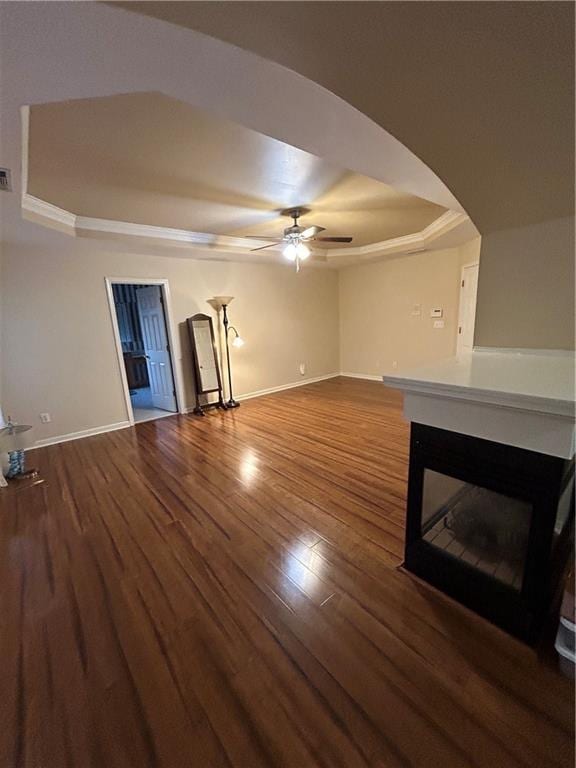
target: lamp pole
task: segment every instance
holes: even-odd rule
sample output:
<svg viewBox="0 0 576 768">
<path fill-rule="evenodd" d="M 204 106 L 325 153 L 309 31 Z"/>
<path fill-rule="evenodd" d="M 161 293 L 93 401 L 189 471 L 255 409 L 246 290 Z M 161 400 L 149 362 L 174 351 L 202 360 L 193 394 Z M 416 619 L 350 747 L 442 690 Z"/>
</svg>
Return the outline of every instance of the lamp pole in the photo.
<svg viewBox="0 0 576 768">
<path fill-rule="evenodd" d="M 223 314 L 223 322 L 225 333 L 225 340 L 228 372 L 229 394 L 229 399 L 226 403 L 227 408 L 232 408 L 239 407 L 239 403 L 233 399 L 231 367 L 228 336 L 229 332 L 229 323 L 227 315 L 227 304 L 222 304 Z"/>
</svg>

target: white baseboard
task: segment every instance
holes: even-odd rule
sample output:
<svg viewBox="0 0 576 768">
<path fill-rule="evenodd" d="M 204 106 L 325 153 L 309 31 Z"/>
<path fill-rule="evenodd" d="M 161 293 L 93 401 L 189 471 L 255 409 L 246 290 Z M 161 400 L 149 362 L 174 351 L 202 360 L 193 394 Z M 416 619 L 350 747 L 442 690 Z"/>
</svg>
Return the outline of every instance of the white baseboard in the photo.
<svg viewBox="0 0 576 768">
<path fill-rule="evenodd" d="M 335 372 L 330 374 L 304 379 L 294 382 L 252 392 L 237 396 L 236 400 L 241 401 L 315 383 L 341 376 L 381 381 L 381 377 L 349 373 L 345 373 Z M 124 421 L 80 431 L 38 440 L 28 450 L 70 441 L 130 427 L 131 425 L 129 421 Z M 193 411 L 193 406 L 183 409 L 182 413 L 189 413 Z"/>
<path fill-rule="evenodd" d="M 30 450 L 55 444 L 79 439 L 107 432 L 123 429 L 132 426 L 128 420 L 121 422 L 100 426 L 80 431 L 52 437 L 39 440 L 27 450 Z"/>
<path fill-rule="evenodd" d="M 347 377 L 352 378 L 366 380 L 382 382 L 382 375 L 375 375 L 363 374 L 347 372 L 341 372 L 339 375 L 343 377 Z"/>
<path fill-rule="evenodd" d="M 334 378 L 342 375 L 338 372 L 333 373 L 316 377 L 304 379 L 286 384 L 243 394 L 234 396 L 237 401 L 241 401 L 250 399 L 306 385 Z M 194 406 L 189 406 L 183 411 L 187 413 L 193 412 Z"/>
<path fill-rule="evenodd" d="M 236 400 L 245 400 L 294 388 L 334 378 L 342 375 L 338 372 L 333 373 L 316 377 L 304 379 L 294 382 L 266 389 L 256 391 L 238 396 Z"/>
</svg>

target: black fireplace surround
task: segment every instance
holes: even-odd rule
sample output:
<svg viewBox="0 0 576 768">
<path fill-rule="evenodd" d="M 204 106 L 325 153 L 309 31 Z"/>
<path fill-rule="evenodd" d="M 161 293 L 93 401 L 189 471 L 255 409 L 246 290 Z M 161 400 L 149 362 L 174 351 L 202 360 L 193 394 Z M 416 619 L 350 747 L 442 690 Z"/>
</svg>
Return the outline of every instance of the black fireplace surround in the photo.
<svg viewBox="0 0 576 768">
<path fill-rule="evenodd" d="M 405 568 L 520 639 L 532 644 L 537 641 L 557 593 L 572 543 L 574 522 L 574 462 L 449 431 L 413 423 L 411 429 Z"/>
</svg>

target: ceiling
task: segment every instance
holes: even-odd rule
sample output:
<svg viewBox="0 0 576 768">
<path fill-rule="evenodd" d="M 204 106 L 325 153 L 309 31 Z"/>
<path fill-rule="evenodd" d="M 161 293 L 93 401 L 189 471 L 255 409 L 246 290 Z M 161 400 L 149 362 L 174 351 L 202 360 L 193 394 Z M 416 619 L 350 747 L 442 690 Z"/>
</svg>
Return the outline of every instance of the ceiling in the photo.
<svg viewBox="0 0 576 768">
<path fill-rule="evenodd" d="M 378 181 L 346 170 L 309 153 L 232 122 L 211 115 L 175 99 L 156 93 L 137 93 L 100 98 L 84 99 L 32 106 L 30 110 L 28 174 L 28 193 L 79 216 L 188 230 L 235 237 L 245 235 L 276 237 L 291 221 L 279 215 L 280 210 L 301 204 L 312 210 L 300 220 L 302 224 L 314 223 L 326 228 L 324 235 L 353 235 L 353 248 L 420 232 L 440 217 L 446 209 L 417 197 L 397 191 Z"/>
<path fill-rule="evenodd" d="M 574 214 L 574 2 L 214 2 L 129 2 L 112 4 L 208 34 L 272 60 L 327 88 L 387 130 L 440 175 L 483 234 Z"/>
</svg>

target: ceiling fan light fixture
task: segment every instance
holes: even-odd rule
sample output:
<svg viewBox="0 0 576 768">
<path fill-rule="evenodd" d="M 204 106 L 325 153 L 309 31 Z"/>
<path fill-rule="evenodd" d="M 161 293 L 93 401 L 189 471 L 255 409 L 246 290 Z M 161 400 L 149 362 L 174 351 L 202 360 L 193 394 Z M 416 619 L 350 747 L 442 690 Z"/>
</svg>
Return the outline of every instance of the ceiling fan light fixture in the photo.
<svg viewBox="0 0 576 768">
<path fill-rule="evenodd" d="M 339 243 L 349 243 L 353 240 L 352 236 L 317 237 L 320 233 L 325 231 L 325 228 L 317 225 L 312 225 L 305 227 L 299 226 L 298 221 L 301 216 L 310 212 L 308 208 L 292 208 L 281 211 L 281 215 L 290 217 L 293 221 L 293 225 L 284 229 L 283 237 L 275 238 L 278 243 L 286 243 L 282 248 L 283 256 L 290 261 L 295 263 L 298 272 L 300 267 L 300 262 L 305 261 L 311 254 L 311 250 L 307 247 L 306 242 L 313 241 Z M 266 245 L 250 249 L 256 251 L 276 247 L 277 243 L 272 242 Z M 254 239 L 262 239 L 257 236 L 245 236 Z"/>
<path fill-rule="evenodd" d="M 283 255 L 291 261 L 297 260 L 302 261 L 308 258 L 311 253 L 310 249 L 303 243 L 299 241 L 291 241 L 283 248 Z"/>
<path fill-rule="evenodd" d="M 285 246 L 283 250 L 283 254 L 287 259 L 291 261 L 295 261 L 297 256 L 297 247 L 292 241 Z"/>
<path fill-rule="evenodd" d="M 311 252 L 307 246 L 301 242 L 296 245 L 297 257 L 301 260 L 305 260 L 310 256 Z"/>
</svg>

